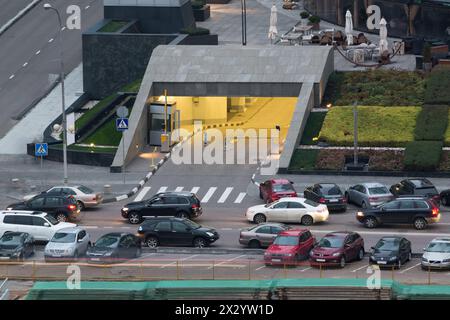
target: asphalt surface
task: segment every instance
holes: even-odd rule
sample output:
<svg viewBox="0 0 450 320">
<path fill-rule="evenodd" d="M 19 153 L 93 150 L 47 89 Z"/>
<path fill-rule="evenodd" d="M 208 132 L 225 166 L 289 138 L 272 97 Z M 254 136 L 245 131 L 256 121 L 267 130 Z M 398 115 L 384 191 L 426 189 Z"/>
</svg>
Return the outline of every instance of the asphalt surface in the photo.
<svg viewBox="0 0 450 320">
<path fill-rule="evenodd" d="M 7 23 L 9 21 L 14 17 L 23 9 L 30 3 L 33 1 L 31 0 L 0 0 L 0 9 L 1 7 L 0 16 L 0 27 Z"/>
<path fill-rule="evenodd" d="M 0 37 L 0 105 L 2 112 L 2 116 L 0 120 L 0 139 L 18 122 L 14 118 L 21 114 L 33 103 L 42 97 L 52 85 L 60 72 L 59 63 L 59 42 L 58 35 L 59 31 L 58 21 L 55 13 L 44 10 L 41 4 L 30 11 Z M 65 74 L 67 74 L 80 64 L 82 57 L 82 45 L 81 36 L 82 32 L 103 18 L 103 11 L 102 0 L 72 0 L 70 1 L 50 1 L 61 13 L 64 25 L 67 18 L 66 10 L 68 5 L 78 5 L 81 9 L 81 30 L 70 30 L 66 27 L 63 32 L 63 53 L 65 68 Z M 18 6 L 23 5 L 24 1 L 13 1 L 3 0 L 0 4 L 2 9 L 0 19 L 9 19 L 16 14 L 15 10 Z M 3 2 L 8 2 L 4 5 L 8 10 L 4 10 Z"/>
</svg>

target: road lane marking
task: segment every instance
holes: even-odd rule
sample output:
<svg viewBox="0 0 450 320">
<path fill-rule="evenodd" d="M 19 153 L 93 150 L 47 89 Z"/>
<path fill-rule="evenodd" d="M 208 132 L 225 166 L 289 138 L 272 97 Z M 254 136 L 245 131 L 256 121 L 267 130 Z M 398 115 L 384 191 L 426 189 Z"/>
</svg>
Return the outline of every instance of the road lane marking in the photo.
<svg viewBox="0 0 450 320">
<path fill-rule="evenodd" d="M 230 194 L 234 188 L 232 187 L 227 187 L 222 195 L 218 201 L 218 203 L 224 203 L 227 199 Z"/>
<path fill-rule="evenodd" d="M 400 274 L 402 274 L 421 265 L 421 263 L 419 263 L 411 267 L 401 271 Z"/>
<path fill-rule="evenodd" d="M 177 187 L 175 190 L 175 192 L 179 192 L 183 191 L 184 187 Z"/>
<path fill-rule="evenodd" d="M 87 5 L 85 8 L 85 10 L 89 9 L 90 7 L 90 5 Z"/>
<path fill-rule="evenodd" d="M 96 226 L 81 226 L 83 225 L 79 226 L 86 229 L 97 229 L 100 227 Z"/>
<path fill-rule="evenodd" d="M 164 187 L 160 187 L 160 188 L 157 193 L 157 194 L 160 193 L 165 192 L 166 191 L 168 187 L 166 186 L 162 186 Z"/>
<path fill-rule="evenodd" d="M 256 271 L 260 270 L 266 267 L 264 265 L 256 269 L 254 270 Z"/>
<path fill-rule="evenodd" d="M 9 80 L 13 79 L 15 76 L 15 74 L 12 74 L 9 78 Z"/>
<path fill-rule="evenodd" d="M 235 203 L 241 203 L 244 198 L 246 195 L 246 193 L 245 192 L 241 192 L 238 196 L 234 202 Z"/>
<path fill-rule="evenodd" d="M 194 193 L 195 194 L 199 191 L 200 187 L 193 187 L 191 191 L 191 193 Z"/>
<path fill-rule="evenodd" d="M 63 32 L 66 28 L 67 27 L 62 27 L 61 29 Z"/>
<path fill-rule="evenodd" d="M 247 255 L 241 255 L 237 256 L 237 257 L 226 260 L 223 261 L 213 265 L 216 266 L 220 266 L 233 261 L 246 256 Z M 211 266 L 207 269 L 212 269 L 212 266 Z"/>
<path fill-rule="evenodd" d="M 41 52 L 41 50 L 38 50 L 35 54 L 35 55 L 39 55 Z"/>
<path fill-rule="evenodd" d="M 234 229 L 232 228 L 222 228 L 219 230 L 225 230 L 230 231 Z"/>
<path fill-rule="evenodd" d="M 362 269 L 369 267 L 369 265 L 364 265 L 366 266 L 363 266 L 359 268 L 353 270 L 350 272 L 356 272 Z"/>
<path fill-rule="evenodd" d="M 312 269 L 312 267 L 307 267 L 304 269 L 298 271 L 303 272 L 304 272 L 308 270 Z"/>
<path fill-rule="evenodd" d="M 28 64 L 28 62 L 25 62 L 23 65 L 23 67 L 26 67 Z"/>
<path fill-rule="evenodd" d="M 159 268 L 164 268 L 170 266 L 171 266 L 177 263 L 177 261 L 185 261 L 195 257 L 199 255 L 198 254 L 194 254 L 194 255 L 189 256 L 182 259 L 178 259 L 178 260 L 168 264 L 162 266 Z"/>
<path fill-rule="evenodd" d="M 54 38 L 51 38 L 51 40 L 50 38 L 48 42 L 50 43 L 54 41 Z"/>
<path fill-rule="evenodd" d="M 135 197 L 134 202 L 137 202 L 142 200 L 151 188 L 152 187 L 144 187 L 139 194 Z"/>
<path fill-rule="evenodd" d="M 177 263 L 176 262 L 175 260 L 174 262 L 160 266 L 162 267 L 159 268 L 163 269 L 161 268 L 167 268 L 165 267 L 171 266 Z"/>
<path fill-rule="evenodd" d="M 201 201 L 201 202 L 206 203 L 207 203 L 212 196 L 215 192 L 217 188 L 215 187 L 211 187 L 206 194 Z"/>
</svg>

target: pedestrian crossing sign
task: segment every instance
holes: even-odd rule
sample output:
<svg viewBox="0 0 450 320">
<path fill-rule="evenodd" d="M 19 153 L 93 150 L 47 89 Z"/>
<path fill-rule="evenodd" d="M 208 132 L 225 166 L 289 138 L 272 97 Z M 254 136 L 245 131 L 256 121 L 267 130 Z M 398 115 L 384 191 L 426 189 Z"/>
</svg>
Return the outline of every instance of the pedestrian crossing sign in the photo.
<svg viewBox="0 0 450 320">
<path fill-rule="evenodd" d="M 116 127 L 117 131 L 124 131 L 128 130 L 128 118 L 117 118 L 116 121 Z"/>
<path fill-rule="evenodd" d="M 35 156 L 38 157 L 48 156 L 48 144 L 46 143 L 36 143 L 35 146 Z"/>
</svg>

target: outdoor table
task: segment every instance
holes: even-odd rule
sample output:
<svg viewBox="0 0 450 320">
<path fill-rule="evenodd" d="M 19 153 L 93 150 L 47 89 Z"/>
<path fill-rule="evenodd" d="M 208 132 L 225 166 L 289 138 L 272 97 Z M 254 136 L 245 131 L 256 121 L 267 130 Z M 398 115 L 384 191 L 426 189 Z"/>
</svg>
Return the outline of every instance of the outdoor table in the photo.
<svg viewBox="0 0 450 320">
<path fill-rule="evenodd" d="M 289 40 L 290 44 L 297 42 L 298 43 L 300 38 L 303 36 L 299 33 L 297 34 L 290 34 L 284 35 L 283 34 L 282 39 Z"/>
</svg>

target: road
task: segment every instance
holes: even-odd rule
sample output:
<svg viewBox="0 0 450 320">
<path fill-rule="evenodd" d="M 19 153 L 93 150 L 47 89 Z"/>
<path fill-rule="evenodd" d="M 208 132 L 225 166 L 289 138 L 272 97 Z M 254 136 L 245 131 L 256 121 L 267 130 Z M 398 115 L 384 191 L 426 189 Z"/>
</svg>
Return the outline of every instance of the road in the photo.
<svg viewBox="0 0 450 320">
<path fill-rule="evenodd" d="M 23 9 L 30 3 L 33 1 L 31 0 L 0 0 L 0 9 L 1 7 L 0 16 L 0 27 L 4 25 L 14 17 Z"/>
<path fill-rule="evenodd" d="M 59 57 L 58 22 L 55 14 L 44 10 L 41 4 L 30 11 L 0 37 L 0 106 L 2 110 L 2 116 L 0 120 L 0 139 L 19 121 L 14 119 L 30 106 L 34 102 L 42 97 L 51 86 L 59 72 Z M 81 30 L 70 30 L 66 27 L 63 32 L 63 52 L 65 67 L 65 75 L 71 71 L 80 64 L 82 57 L 82 47 L 81 36 L 82 32 L 103 18 L 103 6 L 101 0 L 66 0 L 52 2 L 62 15 L 63 23 L 67 19 L 66 8 L 70 5 L 78 5 L 81 9 Z M 6 5 L 7 12 L 2 9 L 0 19 L 6 19 L 17 13 L 13 13 L 22 1 L 6 1 L 11 4 Z"/>
</svg>

